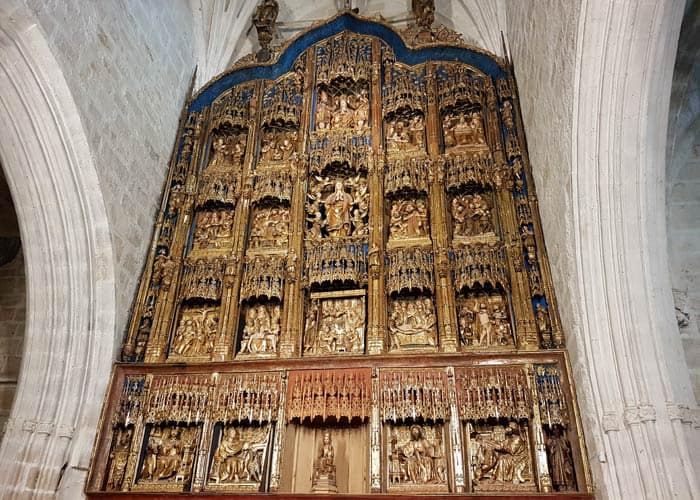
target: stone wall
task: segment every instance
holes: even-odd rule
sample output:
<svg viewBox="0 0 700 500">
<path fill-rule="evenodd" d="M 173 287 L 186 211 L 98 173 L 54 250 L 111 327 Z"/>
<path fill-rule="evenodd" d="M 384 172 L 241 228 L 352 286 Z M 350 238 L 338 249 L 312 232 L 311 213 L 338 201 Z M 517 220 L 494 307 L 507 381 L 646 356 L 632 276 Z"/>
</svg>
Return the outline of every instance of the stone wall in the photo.
<svg viewBox="0 0 700 500">
<path fill-rule="evenodd" d="M 136 0 L 87 2 L 80 0 L 24 0 L 38 20 L 64 75 L 80 113 L 96 168 L 107 212 L 115 262 L 117 307 L 115 347 L 121 343 L 149 243 L 181 111 L 195 66 L 192 15 L 186 0 Z"/>
<path fill-rule="evenodd" d="M 5 424 L 10 414 L 19 376 L 25 329 L 26 289 L 23 255 L 21 249 L 13 260 L 0 267 L 0 440 L 4 432 Z"/>
<path fill-rule="evenodd" d="M 687 6 L 680 37 L 672 89 L 667 148 L 666 191 L 669 264 L 680 333 L 690 374 L 696 401 L 700 402 L 700 35 L 700 1 L 690 1 Z"/>
</svg>

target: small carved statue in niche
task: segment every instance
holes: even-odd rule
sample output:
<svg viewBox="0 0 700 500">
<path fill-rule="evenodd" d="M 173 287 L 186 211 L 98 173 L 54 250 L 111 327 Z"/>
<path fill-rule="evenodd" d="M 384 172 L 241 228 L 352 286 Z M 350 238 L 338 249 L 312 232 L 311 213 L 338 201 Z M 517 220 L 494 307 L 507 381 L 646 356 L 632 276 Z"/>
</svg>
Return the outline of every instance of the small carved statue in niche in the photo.
<svg viewBox="0 0 700 500">
<path fill-rule="evenodd" d="M 351 129 L 355 128 L 355 114 L 353 109 L 350 108 L 348 96 L 341 94 L 335 98 L 335 107 L 331 123 L 333 129 Z"/>
<path fill-rule="evenodd" d="M 369 124 L 369 117 L 370 107 L 367 89 L 363 88 L 358 95 L 355 95 L 354 106 L 354 124 L 356 131 L 361 132 L 368 128 Z"/>
<path fill-rule="evenodd" d="M 483 295 L 463 299 L 458 302 L 458 321 L 461 341 L 463 346 L 480 347 L 513 347 L 513 338 L 507 312 L 507 305 L 502 295 L 496 294 L 487 297 Z"/>
<path fill-rule="evenodd" d="M 116 436 L 115 443 L 109 457 L 109 469 L 106 488 L 108 490 L 117 490 L 121 489 L 123 483 L 131 442 L 133 432 L 133 428 L 130 427 L 125 429 L 119 428 L 116 432 Z"/>
<path fill-rule="evenodd" d="M 343 182 L 339 180 L 335 182 L 334 191 L 323 200 L 324 205 L 326 209 L 326 226 L 329 236 L 334 237 L 345 237 L 350 235 L 351 226 L 350 221 L 350 211 L 353 204 L 353 197 L 344 190 Z"/>
<path fill-rule="evenodd" d="M 324 237 L 337 238 L 366 235 L 368 230 L 366 220 L 368 213 L 368 198 L 367 185 L 361 177 L 357 177 L 345 180 L 316 177 L 309 190 L 306 220 L 310 223 L 306 236 L 311 239 L 319 239 Z M 354 196 L 346 191 L 346 186 L 349 187 Z"/>
<path fill-rule="evenodd" d="M 250 227 L 250 248 L 273 247 L 285 247 L 288 241 L 289 219 L 289 209 L 285 207 L 257 208 Z"/>
<path fill-rule="evenodd" d="M 304 355 L 330 355 L 348 353 L 358 354 L 364 352 L 365 318 L 365 310 L 364 297 L 348 297 L 344 298 L 314 299 L 310 304 L 306 322 L 304 338 Z"/>
<path fill-rule="evenodd" d="M 405 428 L 392 428 L 390 439 L 389 473 L 390 488 L 405 485 L 438 485 L 447 486 L 447 470 L 445 456 L 439 429 L 431 429 L 434 433 L 436 440 L 427 439 L 424 428 L 418 425 L 412 425 L 408 428 L 407 437 Z"/>
<path fill-rule="evenodd" d="M 574 476 L 574 471 L 571 446 L 568 440 L 562 432 L 562 427 L 558 424 L 553 426 L 549 435 L 545 443 L 550 471 L 550 475 L 554 489 L 559 492 L 570 491 L 575 491 L 576 487 Z"/>
<path fill-rule="evenodd" d="M 332 493 L 337 493 L 335 457 L 335 451 L 332 443 L 330 430 L 323 430 L 323 439 L 313 466 L 312 486 L 311 491 L 315 493 L 321 492 Z"/>
<path fill-rule="evenodd" d="M 265 304 L 256 304 L 248 306 L 245 311 L 245 324 L 243 330 L 243 337 L 241 343 L 240 354 L 253 355 L 271 355 L 276 353 L 280 331 L 281 307 L 280 303 L 267 303 Z"/>
<path fill-rule="evenodd" d="M 209 476 L 210 481 L 214 481 L 216 485 L 223 484 L 237 484 L 242 486 L 257 487 L 261 481 L 263 468 L 264 452 L 269 434 L 269 427 L 238 429 L 232 425 L 223 429 L 220 441 L 215 451 Z"/>
<path fill-rule="evenodd" d="M 546 308 L 541 304 L 537 304 L 535 310 L 536 310 L 535 314 L 537 327 L 538 331 L 542 338 L 546 338 L 551 336 L 551 325 L 548 312 Z"/>
<path fill-rule="evenodd" d="M 436 317 L 432 300 L 426 297 L 413 297 L 392 300 L 390 309 L 389 326 L 390 350 L 394 350 L 409 347 L 433 347 L 437 345 Z"/>
<path fill-rule="evenodd" d="M 471 433 L 469 446 L 473 485 L 475 491 L 526 491 L 535 488 L 532 475 L 528 439 L 517 422 L 509 422 L 507 426 L 497 425 Z"/>
<path fill-rule="evenodd" d="M 294 152 L 297 139 L 297 135 L 296 131 L 272 130 L 264 134 L 260 151 L 260 156 L 263 161 L 268 162 L 287 162 Z"/>
<path fill-rule="evenodd" d="M 424 199 L 418 199 L 416 200 L 397 200 L 392 203 L 390 218 L 389 233 L 390 239 L 404 239 L 425 237 L 428 236 L 428 210 Z"/>
<path fill-rule="evenodd" d="M 488 197 L 478 194 L 460 195 L 453 198 L 451 204 L 453 223 L 453 238 L 466 237 L 481 235 L 490 235 L 494 234 L 494 226 L 492 212 Z"/>
<path fill-rule="evenodd" d="M 409 119 L 396 119 L 387 123 L 386 130 L 386 134 L 387 152 L 394 153 L 404 151 L 414 151 L 424 149 L 425 139 L 425 129 L 424 120 L 421 115 L 415 115 Z"/>
<path fill-rule="evenodd" d="M 140 480 L 149 481 L 171 480 L 175 479 L 176 474 L 180 475 L 185 455 L 186 445 L 182 431 L 188 432 L 188 429 L 181 429 L 177 426 L 169 426 L 162 428 L 153 428 L 148 441 L 147 448 L 142 468 Z"/>
<path fill-rule="evenodd" d="M 198 309 L 183 309 L 178 326 L 175 333 L 172 344 L 171 353 L 180 356 L 204 356 L 208 355 L 212 352 L 218 329 L 218 324 L 219 318 L 217 309 L 207 308 L 200 308 Z"/>
<path fill-rule="evenodd" d="M 443 129 L 444 143 L 446 148 L 462 146 L 473 146 L 484 147 L 486 143 L 483 120 L 480 111 L 474 111 L 470 113 L 461 112 L 456 115 L 449 113 L 443 117 Z"/>
<path fill-rule="evenodd" d="M 215 211 L 206 211 L 198 213 L 194 237 L 194 246 L 199 249 L 220 248 L 232 244 L 234 215 L 232 211 L 220 210 Z"/>
<path fill-rule="evenodd" d="M 320 90 L 318 94 L 318 100 L 316 104 L 315 122 L 316 130 L 325 130 L 329 129 L 332 117 L 332 106 L 330 98 L 326 90 Z"/>
<path fill-rule="evenodd" d="M 514 122 L 513 109 L 512 105 L 510 101 L 505 101 L 503 104 L 502 115 L 502 119 L 504 124 L 508 130 L 514 129 Z"/>
</svg>

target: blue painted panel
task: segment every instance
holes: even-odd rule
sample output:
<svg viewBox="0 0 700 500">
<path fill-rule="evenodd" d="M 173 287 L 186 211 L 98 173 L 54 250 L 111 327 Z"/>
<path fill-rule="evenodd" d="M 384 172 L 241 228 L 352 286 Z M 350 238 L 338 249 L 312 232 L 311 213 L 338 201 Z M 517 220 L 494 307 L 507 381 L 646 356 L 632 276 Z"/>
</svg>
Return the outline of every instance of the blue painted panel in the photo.
<svg viewBox="0 0 700 500">
<path fill-rule="evenodd" d="M 212 102 L 223 92 L 232 86 L 252 80 L 264 79 L 273 80 L 290 70 L 293 63 L 309 46 L 346 30 L 380 38 L 392 48 L 398 61 L 411 65 L 419 64 L 428 61 L 457 61 L 472 65 L 493 78 L 507 77 L 506 72 L 489 56 L 469 49 L 446 46 L 433 47 L 414 50 L 407 47 L 397 33 L 383 25 L 376 22 L 360 19 L 350 14 L 344 14 L 323 25 L 313 29 L 294 41 L 280 56 L 278 62 L 270 66 L 258 66 L 239 70 L 225 75 L 207 85 L 190 106 L 190 111 L 198 111 Z"/>
</svg>

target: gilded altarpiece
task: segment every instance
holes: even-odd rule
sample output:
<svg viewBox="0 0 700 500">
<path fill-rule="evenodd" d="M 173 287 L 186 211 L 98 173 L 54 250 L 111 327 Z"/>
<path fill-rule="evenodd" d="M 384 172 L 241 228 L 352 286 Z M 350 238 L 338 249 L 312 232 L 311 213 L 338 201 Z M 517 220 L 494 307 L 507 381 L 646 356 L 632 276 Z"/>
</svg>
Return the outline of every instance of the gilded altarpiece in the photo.
<svg viewBox="0 0 700 500">
<path fill-rule="evenodd" d="M 280 46 L 269 45 L 278 8 L 275 1 L 265 0 L 253 17 L 263 47 L 189 98 L 182 117 L 151 249 L 134 305 L 133 314 L 105 404 L 86 492 L 93 498 L 132 497 L 157 492 L 204 497 L 223 494 L 399 495 L 524 495 L 567 493 L 569 498 L 590 498 L 592 489 L 578 411 L 540 224 L 512 65 L 507 61 L 466 45 L 456 33 L 432 24 L 432 2 L 413 1 L 415 21 L 403 30 L 345 11 Z"/>
</svg>

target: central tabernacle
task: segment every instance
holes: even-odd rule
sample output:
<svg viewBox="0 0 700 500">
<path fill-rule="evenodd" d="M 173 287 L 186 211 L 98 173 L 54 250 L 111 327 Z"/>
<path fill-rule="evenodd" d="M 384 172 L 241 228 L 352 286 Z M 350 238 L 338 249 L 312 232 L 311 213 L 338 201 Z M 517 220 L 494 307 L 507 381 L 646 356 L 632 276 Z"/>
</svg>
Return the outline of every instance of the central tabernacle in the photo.
<svg viewBox="0 0 700 500">
<path fill-rule="evenodd" d="M 516 87 L 509 62 L 466 46 L 454 32 L 433 25 L 431 2 L 414 1 L 415 22 L 399 33 L 382 23 L 346 12 L 296 37 L 282 48 L 269 45 L 277 6 L 268 0 L 255 13 L 262 49 L 213 81 L 189 100 L 181 125 L 152 247 L 105 407 L 87 492 L 100 498 L 158 492 L 187 494 L 276 492 L 333 495 L 337 493 L 460 494 L 588 492 L 590 483 L 577 411 L 526 151 Z"/>
</svg>

